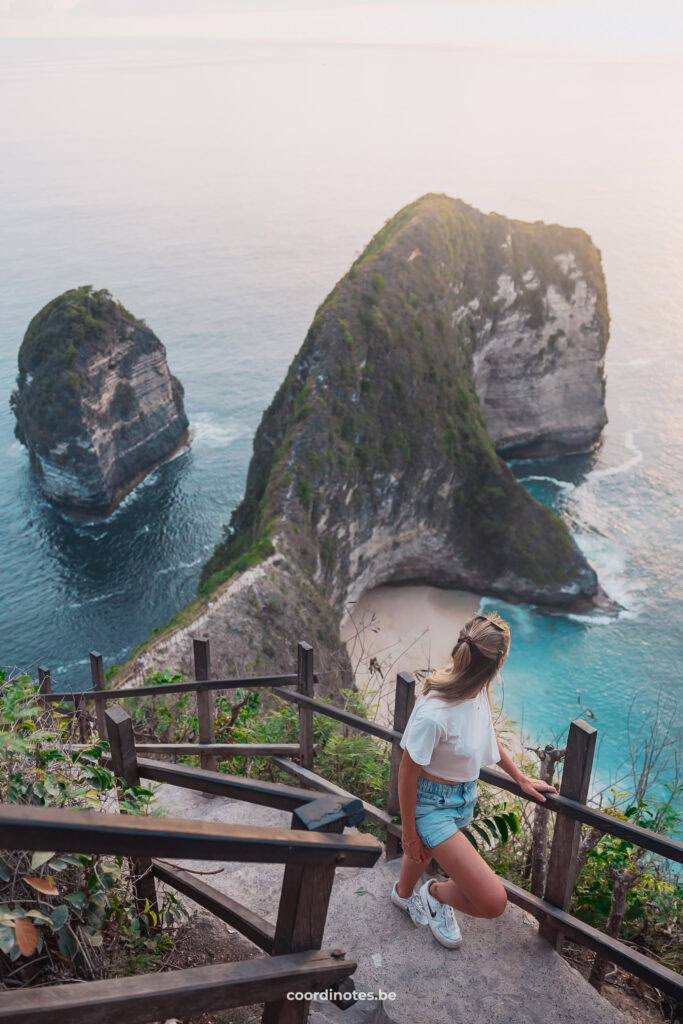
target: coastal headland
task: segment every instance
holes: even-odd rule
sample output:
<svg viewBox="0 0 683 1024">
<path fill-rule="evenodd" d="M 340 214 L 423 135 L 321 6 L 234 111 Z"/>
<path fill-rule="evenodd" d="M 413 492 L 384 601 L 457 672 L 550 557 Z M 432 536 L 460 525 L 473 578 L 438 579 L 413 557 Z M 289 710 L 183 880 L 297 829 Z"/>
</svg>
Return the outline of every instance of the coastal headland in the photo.
<svg viewBox="0 0 683 1024">
<path fill-rule="evenodd" d="M 446 195 L 427 194 L 398 212 L 376 235 L 318 309 L 304 341 L 257 430 L 244 496 L 202 573 L 196 600 L 124 665 L 117 680 L 162 666 L 190 672 L 188 634 L 200 631 L 211 638 L 214 670 L 223 676 L 292 670 L 294 640 L 305 639 L 314 646 L 322 689 L 332 693 L 352 682 L 352 665 L 339 631 L 348 609 L 368 591 L 386 584 L 419 584 L 527 601 L 546 608 L 585 609 L 605 601 L 596 576 L 560 517 L 534 499 L 516 479 L 499 453 L 584 451 L 598 442 L 604 422 L 604 355 L 610 326 L 600 253 L 585 232 L 539 222 L 529 224 L 482 212 Z"/>
</svg>

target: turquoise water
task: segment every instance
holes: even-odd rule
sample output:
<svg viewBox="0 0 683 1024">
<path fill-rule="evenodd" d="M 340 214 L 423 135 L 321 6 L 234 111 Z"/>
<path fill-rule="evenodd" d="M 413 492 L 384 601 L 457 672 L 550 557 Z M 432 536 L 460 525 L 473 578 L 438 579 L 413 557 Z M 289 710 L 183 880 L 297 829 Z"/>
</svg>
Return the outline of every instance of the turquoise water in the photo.
<svg viewBox="0 0 683 1024">
<path fill-rule="evenodd" d="M 513 623 L 513 647 L 505 672 L 505 710 L 543 743 L 560 737 L 572 716 L 586 716 L 599 730 L 597 779 L 607 782 L 624 772 L 630 743 L 654 716 L 681 730 L 681 536 L 680 359 L 683 324 L 680 254 L 683 250 L 682 71 L 675 63 L 502 56 L 495 52 L 419 48 L 245 45 L 205 42 L 16 42 L 0 41 L 0 141 L 0 663 L 6 668 L 48 666 L 61 686 L 87 686 L 89 649 L 100 649 L 107 665 L 115 663 L 192 598 L 200 569 L 243 490 L 254 430 L 306 332 L 316 307 L 376 230 L 401 206 L 427 191 L 444 191 L 489 211 L 585 227 L 602 250 L 613 323 L 607 363 L 609 424 L 601 448 L 591 455 L 513 464 L 526 486 L 565 515 L 609 594 L 624 607 L 618 619 L 555 617 L 495 602 Z M 53 295 L 83 282 L 106 288 L 151 325 L 167 346 L 170 367 L 184 382 L 192 435 L 189 449 L 149 477 L 108 520 L 75 524 L 41 500 L 6 404 L 16 375 L 16 354 L 28 320 Z"/>
<path fill-rule="evenodd" d="M 482 608 L 496 608 L 509 620 L 512 630 L 511 652 L 504 670 L 504 708 L 534 743 L 562 745 L 570 719 L 580 717 L 598 729 L 593 787 L 600 791 L 608 784 L 628 790 L 634 766 L 641 762 L 645 742 L 659 734 L 671 754 L 680 747 L 680 685 L 676 666 L 680 664 L 683 645 L 676 623 L 682 601 L 679 568 L 673 555 L 680 543 L 680 527 L 676 520 L 676 498 L 671 489 L 662 488 L 648 454 L 648 432 L 625 430 L 621 445 L 605 444 L 599 455 L 513 462 L 514 472 L 536 496 L 567 517 L 582 548 L 598 571 L 603 586 L 622 606 L 618 616 L 542 614 L 529 607 L 483 598 Z M 668 754 L 652 779 L 668 780 L 674 767 Z"/>
</svg>

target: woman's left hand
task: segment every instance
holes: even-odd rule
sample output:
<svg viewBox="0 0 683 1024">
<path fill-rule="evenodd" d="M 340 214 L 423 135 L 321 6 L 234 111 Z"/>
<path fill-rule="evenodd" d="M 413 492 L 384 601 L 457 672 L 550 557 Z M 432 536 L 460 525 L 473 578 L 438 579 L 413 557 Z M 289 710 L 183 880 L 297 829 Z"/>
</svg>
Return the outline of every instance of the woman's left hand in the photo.
<svg viewBox="0 0 683 1024">
<path fill-rule="evenodd" d="M 525 774 L 518 781 L 520 788 L 527 793 L 541 802 L 545 802 L 545 798 L 541 792 L 548 792 L 557 793 L 557 789 L 551 784 L 543 780 L 531 777 Z"/>
</svg>

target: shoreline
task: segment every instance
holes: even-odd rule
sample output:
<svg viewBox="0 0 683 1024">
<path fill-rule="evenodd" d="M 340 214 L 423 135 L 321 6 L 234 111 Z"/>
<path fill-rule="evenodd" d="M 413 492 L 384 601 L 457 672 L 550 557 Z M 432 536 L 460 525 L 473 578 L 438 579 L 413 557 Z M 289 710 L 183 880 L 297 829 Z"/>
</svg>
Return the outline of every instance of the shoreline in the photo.
<svg viewBox="0 0 683 1024">
<path fill-rule="evenodd" d="M 459 590 L 447 590 L 426 585 L 406 586 L 383 585 L 365 593 L 346 616 L 340 627 L 340 637 L 345 644 L 353 667 L 356 686 L 368 703 L 376 721 L 388 728 L 393 728 L 395 678 L 397 673 L 405 671 L 415 675 L 418 692 L 425 674 L 448 660 L 460 630 L 470 616 L 477 613 L 482 599 L 481 595 Z M 500 724 L 506 731 L 499 737 L 511 756 L 526 755 L 523 736 L 512 728 L 506 728 L 507 716 L 503 716 Z M 492 702 L 496 705 L 496 690 L 492 687 Z"/>
</svg>

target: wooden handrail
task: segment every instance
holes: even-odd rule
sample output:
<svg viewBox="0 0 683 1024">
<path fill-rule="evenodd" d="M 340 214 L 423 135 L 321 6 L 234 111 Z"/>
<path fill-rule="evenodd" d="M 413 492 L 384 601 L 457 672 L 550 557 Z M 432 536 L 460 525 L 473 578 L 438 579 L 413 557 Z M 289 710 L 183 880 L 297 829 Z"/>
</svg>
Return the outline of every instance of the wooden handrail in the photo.
<svg viewBox="0 0 683 1024">
<path fill-rule="evenodd" d="M 348 866 L 372 866 L 380 856 L 383 847 L 373 837 L 357 834 L 341 835 L 178 819 L 125 815 L 0 803 L 0 833 L 4 849 L 87 853 L 232 861 L 251 863 L 334 864 Z"/>
<path fill-rule="evenodd" d="M 363 802 L 365 815 L 381 825 L 388 833 L 387 854 L 398 852 L 401 829 L 389 812 L 397 813 L 397 778 L 402 733 L 413 702 L 414 680 L 404 673 L 398 679 L 393 730 L 314 698 L 313 650 L 306 644 L 299 643 L 297 674 L 210 680 L 209 638 L 195 638 L 195 681 L 113 690 L 102 689 L 66 694 L 52 693 L 49 671 L 40 669 L 42 702 L 73 701 L 82 735 L 87 722 L 83 714 L 86 700 L 95 699 L 99 727 L 105 703 L 120 698 L 195 691 L 203 742 L 198 744 L 139 745 L 156 751 L 201 753 L 203 770 L 138 758 L 131 731 L 128 754 L 143 778 L 294 811 L 293 830 L 253 829 L 171 819 L 149 819 L 37 808 L 0 807 L 3 845 L 12 849 L 47 849 L 149 856 L 282 863 L 287 864 L 276 927 L 184 871 L 153 861 L 153 873 L 239 928 L 266 951 L 277 954 L 320 947 L 335 865 L 372 866 L 382 847 L 364 843 L 362 837 L 339 836 L 339 822 L 330 826 L 331 832 L 307 833 L 297 818 L 297 808 L 310 807 L 320 791 L 347 798 L 353 796 L 311 771 L 313 714 L 321 714 L 393 745 L 389 806 L 385 811 Z M 481 770 L 479 779 L 562 816 L 560 836 L 564 862 L 556 867 L 542 899 L 503 879 L 510 900 L 539 918 L 541 933 L 557 942 L 559 935 L 567 936 L 679 999 L 683 994 L 683 982 L 674 972 L 567 913 L 573 881 L 559 882 L 574 865 L 574 854 L 563 849 L 577 841 L 579 822 L 676 862 L 683 863 L 683 843 L 593 809 L 584 804 L 592 761 L 588 749 L 594 741 L 593 729 L 579 718 L 570 724 L 570 737 L 584 739 L 583 746 L 570 757 L 573 776 L 566 776 L 562 794 L 549 794 L 539 802 L 506 775 L 487 767 Z M 209 704 L 211 690 L 268 687 L 280 698 L 298 705 L 300 722 L 299 765 L 274 753 L 294 753 L 298 745 L 254 745 L 254 750 L 266 751 L 275 765 L 291 773 L 310 788 L 300 789 L 207 770 L 208 758 L 238 746 L 214 743 Z M 274 993 L 266 992 L 265 1024 L 278 1022 L 284 1005 Z M 301 898 L 301 872 L 308 872 L 307 891 L 320 893 L 319 913 L 311 918 L 309 902 Z M 103 686 L 102 656 L 91 653 L 93 685 Z M 98 821 L 86 827 L 86 819 Z M 51 1021 L 62 1019 L 50 1013 Z"/>
<path fill-rule="evenodd" d="M 117 701 L 121 698 L 212 690 L 246 688 L 263 688 L 292 685 L 297 683 L 297 674 L 278 675 L 223 679 L 219 680 L 192 680 L 174 683 L 134 687 L 78 691 L 48 692 L 41 696 L 47 702 L 73 701 L 83 699 L 87 701 L 94 700 Z"/>
<path fill-rule="evenodd" d="M 628 841 L 676 862 L 683 863 L 683 843 L 641 827 L 625 822 L 578 802 L 559 795 L 547 794 L 544 806 L 552 811 L 563 814 L 600 830 Z M 297 692 L 274 689 L 274 693 L 286 700 L 299 704 L 365 732 L 389 741 L 400 740 L 402 733 L 384 728 L 343 710 L 316 700 L 308 698 Z M 532 803 L 539 803 L 509 777 L 498 771 L 488 768 L 482 768 L 479 777 L 482 781 L 506 790 Z"/>
<path fill-rule="evenodd" d="M 204 753 L 215 755 L 222 758 L 247 757 L 296 756 L 300 746 L 296 743 L 265 743 L 261 744 L 243 743 L 212 743 L 208 744 L 196 743 L 149 743 L 135 741 L 136 752 L 143 754 L 164 754 L 197 755 Z M 79 744 L 72 744 L 71 750 L 81 750 L 90 748 L 91 744 Z M 317 744 L 314 749 L 317 753 L 321 748 Z"/>
<path fill-rule="evenodd" d="M 679 863 L 683 863 L 683 843 L 676 840 L 623 821 L 558 794 L 546 793 L 546 799 L 543 806 L 612 835 L 626 840 L 636 845 Z M 534 804 L 541 803 L 522 790 L 511 778 L 489 768 L 482 768 L 479 777 L 482 781 L 501 788 Z"/>
<path fill-rule="evenodd" d="M 510 901 L 533 915 L 541 922 L 548 922 L 569 939 L 588 948 L 622 967 L 654 986 L 679 999 L 683 998 L 683 978 L 672 970 L 614 938 L 604 933 L 513 883 L 501 877 Z"/>
<path fill-rule="evenodd" d="M 283 699 L 295 703 L 316 713 L 322 714 L 339 721 L 349 726 L 387 741 L 400 740 L 402 735 L 394 730 L 385 728 L 371 721 L 346 711 L 333 705 L 322 702 L 293 690 L 285 690 L 274 686 L 273 693 Z"/>
<path fill-rule="evenodd" d="M 401 738 L 402 733 L 382 726 L 329 704 L 308 697 L 301 693 L 274 685 L 275 680 L 289 684 L 297 683 L 297 675 L 268 676 L 240 679 L 183 683 L 126 690 L 88 691 L 71 695 L 48 693 L 42 695 L 42 700 L 51 701 L 75 698 L 92 699 L 98 696 L 116 700 L 120 696 L 134 696 L 149 693 L 179 692 L 205 687 L 217 689 L 234 685 L 254 685 L 271 686 L 278 697 L 339 721 L 350 727 L 393 743 Z M 623 821 L 583 804 L 558 795 L 547 794 L 544 806 L 554 812 L 562 814 L 679 863 L 683 863 L 683 843 L 674 839 Z M 481 781 L 505 790 L 531 803 L 539 803 L 525 792 L 509 777 L 493 769 L 482 767 L 479 777 Z M 158 781 L 171 781 L 155 775 Z M 177 766 L 163 765 L 164 769 Z M 202 788 L 198 785 L 189 788 Z M 217 792 L 215 788 L 207 791 Z"/>
<path fill-rule="evenodd" d="M 145 1024 L 150 1021 L 191 1014 L 192 1018 L 207 1012 L 285 998 L 289 992 L 311 992 L 337 984 L 355 971 L 357 965 L 338 950 L 327 949 L 221 964 L 121 978 L 24 989 L 13 993 L 3 993 L 0 1002 L 0 1024 L 94 1024 L 119 1024 L 123 1020 L 128 1024 Z"/>
<path fill-rule="evenodd" d="M 317 792 L 283 784 L 241 776 L 209 771 L 199 768 L 137 757 L 137 765 L 140 776 L 146 779 L 225 797 L 290 811 L 320 796 Z"/>
<path fill-rule="evenodd" d="M 188 897 L 237 930 L 266 953 L 272 954 L 275 931 L 274 926 L 259 915 L 208 884 L 189 872 L 171 866 L 157 859 L 152 859 L 152 870 L 155 877 Z"/>
</svg>

